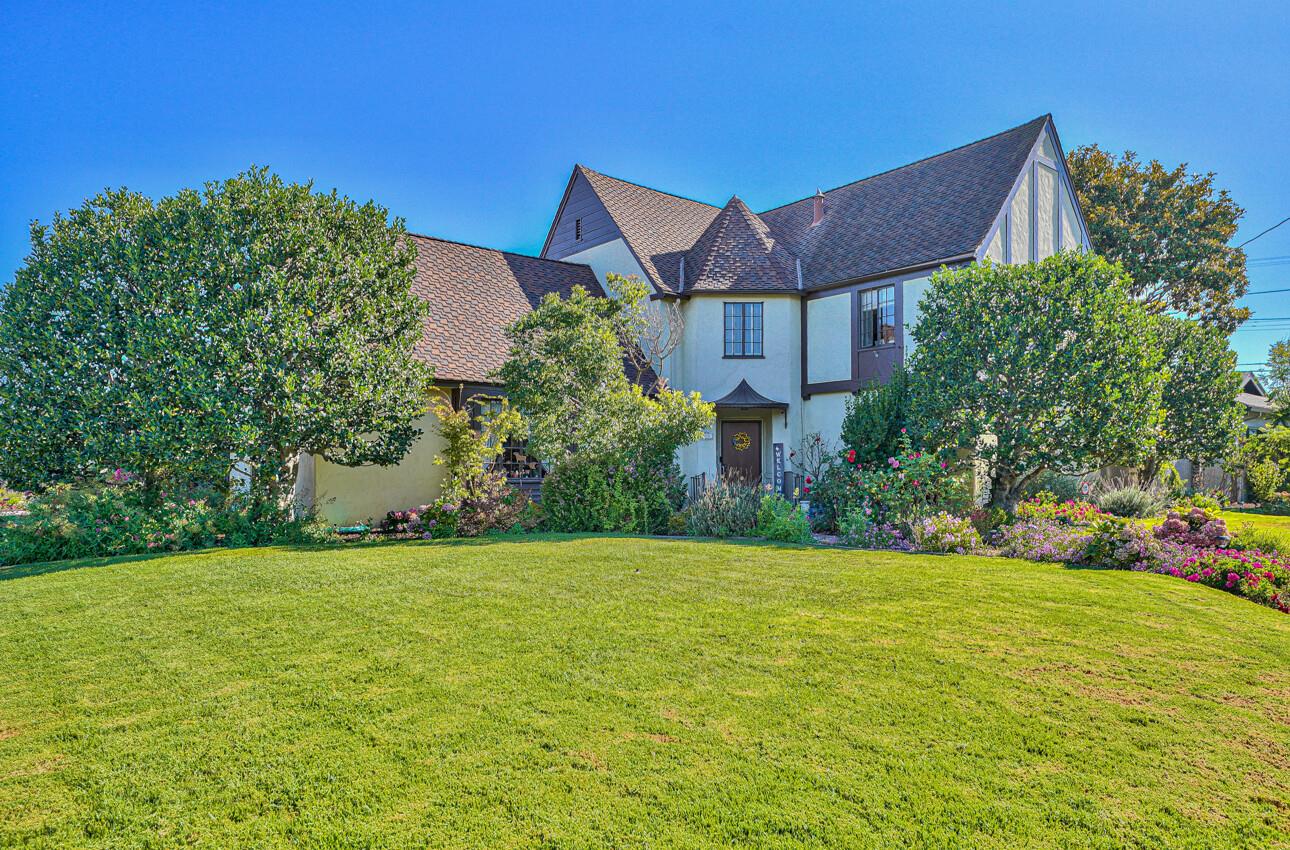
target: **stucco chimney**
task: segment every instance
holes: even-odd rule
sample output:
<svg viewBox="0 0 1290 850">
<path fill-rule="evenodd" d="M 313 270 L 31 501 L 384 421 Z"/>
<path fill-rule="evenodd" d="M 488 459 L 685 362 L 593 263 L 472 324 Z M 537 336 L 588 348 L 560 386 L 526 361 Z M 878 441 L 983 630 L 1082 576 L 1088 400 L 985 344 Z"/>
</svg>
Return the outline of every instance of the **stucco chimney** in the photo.
<svg viewBox="0 0 1290 850">
<path fill-rule="evenodd" d="M 822 191 L 818 189 L 814 198 L 812 227 L 818 225 L 823 219 L 825 212 L 825 197 Z"/>
</svg>

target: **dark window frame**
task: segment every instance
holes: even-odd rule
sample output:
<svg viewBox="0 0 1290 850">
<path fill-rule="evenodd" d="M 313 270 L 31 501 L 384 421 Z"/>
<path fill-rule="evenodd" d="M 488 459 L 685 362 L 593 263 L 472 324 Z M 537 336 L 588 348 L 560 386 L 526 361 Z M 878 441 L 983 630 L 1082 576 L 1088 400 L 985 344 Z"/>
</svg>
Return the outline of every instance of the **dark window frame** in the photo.
<svg viewBox="0 0 1290 850">
<path fill-rule="evenodd" d="M 764 359 L 764 302 L 723 302 L 723 359 Z"/>
<path fill-rule="evenodd" d="M 583 230 L 583 221 L 581 217 L 575 218 L 575 241 L 582 242 L 584 237 Z"/>
<path fill-rule="evenodd" d="M 858 350 L 868 350 L 894 346 L 897 342 L 896 294 L 894 283 L 862 290 L 858 294 L 857 320 L 859 329 L 858 340 Z M 890 323 L 884 323 L 883 318 L 890 318 Z"/>
</svg>

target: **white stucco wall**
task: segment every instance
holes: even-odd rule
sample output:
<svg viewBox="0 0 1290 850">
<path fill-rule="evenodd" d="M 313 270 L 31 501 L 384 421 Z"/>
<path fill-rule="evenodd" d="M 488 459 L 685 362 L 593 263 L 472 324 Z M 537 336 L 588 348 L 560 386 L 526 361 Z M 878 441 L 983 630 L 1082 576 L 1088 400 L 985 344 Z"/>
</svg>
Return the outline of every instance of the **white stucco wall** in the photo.
<svg viewBox="0 0 1290 850">
<path fill-rule="evenodd" d="M 768 479 L 772 468 L 771 446 L 775 441 L 784 443 L 787 451 L 797 445 L 801 402 L 800 365 L 800 298 L 796 295 L 757 295 L 695 294 L 684 302 L 682 308 L 685 324 L 682 343 L 677 352 L 672 385 L 686 391 L 698 391 L 706 400 L 714 400 L 727 394 L 745 378 L 754 389 L 772 400 L 786 402 L 790 405 L 787 426 L 782 413 L 766 414 L 755 412 L 718 414 L 730 419 L 758 419 L 763 422 L 763 471 Z M 759 302 L 763 304 L 763 358 L 724 358 L 724 306 L 725 302 Z M 717 473 L 717 437 L 720 428 L 714 427 L 704 439 L 681 450 L 679 460 L 686 476 L 704 473 L 711 477 Z"/>
<path fill-rule="evenodd" d="M 624 240 L 620 238 L 562 258 L 563 262 L 587 264 L 591 267 L 603 287 L 606 282 L 606 275 L 611 272 L 623 276 L 634 275 L 647 283 L 648 279 Z"/>
<path fill-rule="evenodd" d="M 851 379 L 852 368 L 851 345 L 851 313 L 852 295 L 849 292 L 806 301 L 807 319 L 807 381 L 813 383 Z"/>
<path fill-rule="evenodd" d="M 801 419 L 801 435 L 818 433 L 834 444 L 839 445 L 840 428 L 845 411 L 846 400 L 851 397 L 851 393 L 826 393 L 813 395 L 803 403 Z"/>
<path fill-rule="evenodd" d="M 921 315 L 921 301 L 930 285 L 930 276 L 908 280 L 904 282 L 902 295 L 903 309 L 903 321 L 904 355 L 906 359 L 914 352 L 915 344 L 912 333 Z"/>
</svg>

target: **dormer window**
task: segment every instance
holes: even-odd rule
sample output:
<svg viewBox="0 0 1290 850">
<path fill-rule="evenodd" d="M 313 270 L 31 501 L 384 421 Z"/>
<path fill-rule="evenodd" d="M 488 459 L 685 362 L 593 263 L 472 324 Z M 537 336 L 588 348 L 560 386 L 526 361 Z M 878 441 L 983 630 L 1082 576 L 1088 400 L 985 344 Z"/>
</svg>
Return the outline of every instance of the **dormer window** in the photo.
<svg viewBox="0 0 1290 850">
<path fill-rule="evenodd" d="M 575 221 L 575 241 L 583 241 L 583 222 L 582 218 L 577 218 Z"/>
</svg>

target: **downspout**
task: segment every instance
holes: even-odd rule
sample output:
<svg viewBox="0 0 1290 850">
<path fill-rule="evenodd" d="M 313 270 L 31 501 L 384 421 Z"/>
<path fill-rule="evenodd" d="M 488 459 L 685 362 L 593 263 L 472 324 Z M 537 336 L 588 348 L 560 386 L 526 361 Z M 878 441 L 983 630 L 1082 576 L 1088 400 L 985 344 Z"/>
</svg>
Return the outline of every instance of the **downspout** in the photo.
<svg viewBox="0 0 1290 850">
<path fill-rule="evenodd" d="M 685 257 L 682 255 L 679 262 L 679 270 L 678 295 L 684 292 L 685 278 Z"/>
</svg>

